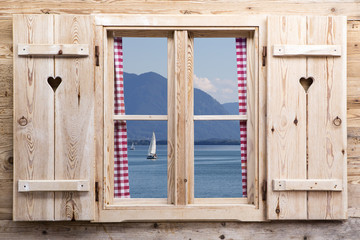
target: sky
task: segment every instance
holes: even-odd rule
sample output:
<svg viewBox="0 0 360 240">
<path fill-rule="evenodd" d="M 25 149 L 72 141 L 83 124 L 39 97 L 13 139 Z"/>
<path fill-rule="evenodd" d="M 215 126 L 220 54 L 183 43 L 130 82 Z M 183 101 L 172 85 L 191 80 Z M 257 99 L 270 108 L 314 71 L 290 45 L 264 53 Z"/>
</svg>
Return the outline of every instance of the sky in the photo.
<svg viewBox="0 0 360 240">
<path fill-rule="evenodd" d="M 233 102 L 237 101 L 236 57 L 235 44 L 235 38 L 196 38 L 194 42 L 194 87 L 205 91 L 221 103 Z M 167 38 L 123 38 L 124 71 L 130 73 L 140 74 L 151 71 L 167 77 Z"/>
</svg>

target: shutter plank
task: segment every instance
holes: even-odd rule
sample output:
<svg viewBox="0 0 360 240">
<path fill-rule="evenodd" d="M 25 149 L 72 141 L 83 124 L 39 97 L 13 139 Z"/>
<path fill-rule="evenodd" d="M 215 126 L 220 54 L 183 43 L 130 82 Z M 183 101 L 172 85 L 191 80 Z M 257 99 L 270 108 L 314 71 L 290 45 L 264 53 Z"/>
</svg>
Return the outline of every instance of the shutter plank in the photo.
<svg viewBox="0 0 360 240">
<path fill-rule="evenodd" d="M 89 179 L 90 183 L 90 192 L 59 192 L 55 193 L 55 220 L 92 220 L 94 216 L 94 143 L 94 65 L 94 26 L 91 16 L 61 15 L 55 16 L 55 44 L 89 44 L 89 57 L 59 58 L 55 59 L 55 75 L 62 77 L 62 82 L 56 91 L 55 100 L 55 107 L 56 115 L 55 119 L 56 137 L 55 155 L 56 159 L 55 166 L 56 170 L 55 175 L 55 180 Z"/>
<path fill-rule="evenodd" d="M 17 184 L 19 179 L 26 180 L 54 180 L 54 174 L 54 94 L 52 88 L 48 85 L 47 80 L 48 76 L 53 76 L 54 60 L 48 57 L 42 58 L 20 57 L 14 53 L 14 168 L 14 189 L 13 212 L 13 219 L 18 221 L 39 220 L 54 220 L 54 193 L 50 192 L 22 193 L 18 192 Z M 13 21 L 14 33 L 13 31 L 14 52 L 17 52 L 17 43 L 32 44 L 53 44 L 53 16 L 49 15 L 14 15 Z"/>
<path fill-rule="evenodd" d="M 308 172 L 308 179 L 343 179 L 346 175 L 346 69 L 346 17 L 314 17 L 307 17 L 307 43 L 311 45 L 315 44 L 342 45 L 342 53 L 341 57 L 312 57 L 308 58 L 308 75 L 313 77 L 314 81 L 308 92 L 309 96 L 308 127 L 308 143 L 309 149 Z M 308 219 L 341 219 L 346 218 L 346 179 L 344 179 L 344 189 L 340 192 L 308 192 Z M 338 116 L 342 121 L 341 126 L 335 126 L 333 120 Z"/>
<path fill-rule="evenodd" d="M 305 122 L 306 110 L 305 106 L 306 100 L 305 92 L 299 83 L 299 80 L 306 71 L 306 58 L 281 58 L 272 56 L 272 54 L 268 54 L 269 58 L 267 88 L 267 108 L 268 124 L 267 128 L 268 168 L 268 176 L 270 180 L 275 179 L 306 179 L 306 127 Z M 268 16 L 268 53 L 270 53 L 270 48 L 275 44 L 287 45 L 285 44 L 300 45 L 306 43 L 306 18 L 302 17 L 290 17 Z M 306 219 L 306 192 L 275 192 L 272 190 L 271 181 L 268 181 L 268 206 L 267 210 L 269 219 Z"/>
</svg>

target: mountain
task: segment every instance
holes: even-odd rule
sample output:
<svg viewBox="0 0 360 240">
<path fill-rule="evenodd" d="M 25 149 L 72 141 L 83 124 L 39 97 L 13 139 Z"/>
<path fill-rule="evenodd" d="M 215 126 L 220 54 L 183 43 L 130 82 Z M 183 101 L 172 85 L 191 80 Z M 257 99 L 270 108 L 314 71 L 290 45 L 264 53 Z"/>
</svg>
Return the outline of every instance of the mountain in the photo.
<svg viewBox="0 0 360 240">
<path fill-rule="evenodd" d="M 222 104 L 222 105 L 229 114 L 234 115 L 238 115 L 239 113 L 239 103 L 235 102 L 230 102 L 232 103 L 226 103 Z"/>
<path fill-rule="evenodd" d="M 152 72 L 148 72 L 139 75 L 127 73 L 124 73 L 124 86 L 125 108 L 125 113 L 131 115 L 167 115 L 167 79 L 156 73 Z M 218 141 L 227 140 L 238 141 L 240 136 L 239 121 L 195 121 L 195 141 Z M 138 140 L 150 140 L 153 130 L 156 134 L 157 140 L 167 140 L 167 123 L 164 121 L 127 121 L 128 137 L 129 141 Z M 221 104 L 215 99 L 205 92 L 196 88 L 194 90 L 194 114 L 199 115 L 222 115 L 229 114 L 228 107 Z"/>
</svg>

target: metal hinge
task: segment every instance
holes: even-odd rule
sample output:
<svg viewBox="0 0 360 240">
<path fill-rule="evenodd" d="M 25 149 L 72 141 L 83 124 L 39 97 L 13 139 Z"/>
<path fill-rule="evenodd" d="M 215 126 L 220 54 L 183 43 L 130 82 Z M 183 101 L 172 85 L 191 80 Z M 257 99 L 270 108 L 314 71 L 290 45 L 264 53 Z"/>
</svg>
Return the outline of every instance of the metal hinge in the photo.
<svg viewBox="0 0 360 240">
<path fill-rule="evenodd" d="M 262 200 L 265 201 L 266 201 L 267 189 L 267 181 L 265 180 L 264 179 L 263 184 L 261 189 L 262 191 Z"/>
<path fill-rule="evenodd" d="M 99 54 L 100 56 L 99 46 L 95 46 L 95 56 L 96 66 L 99 66 Z"/>
<path fill-rule="evenodd" d="M 99 200 L 99 195 L 98 184 L 99 186 L 98 182 L 95 182 L 95 201 L 98 202 Z"/>
<path fill-rule="evenodd" d="M 267 46 L 263 46 L 262 57 L 262 65 L 263 67 L 266 66 L 266 62 L 267 52 Z"/>
</svg>

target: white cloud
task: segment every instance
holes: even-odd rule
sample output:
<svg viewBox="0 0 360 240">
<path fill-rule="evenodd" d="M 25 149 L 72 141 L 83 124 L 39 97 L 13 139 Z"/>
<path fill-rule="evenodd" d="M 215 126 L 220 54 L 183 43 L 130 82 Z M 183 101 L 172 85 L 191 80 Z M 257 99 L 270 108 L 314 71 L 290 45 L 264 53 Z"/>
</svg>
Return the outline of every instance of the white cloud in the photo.
<svg viewBox="0 0 360 240">
<path fill-rule="evenodd" d="M 211 79 L 204 77 L 197 77 L 194 73 L 194 87 L 202 90 L 209 94 L 221 103 L 232 102 L 236 102 L 238 97 L 237 94 L 237 80 L 235 79 L 223 79 L 219 78 Z"/>
<path fill-rule="evenodd" d="M 217 90 L 215 86 L 213 84 L 208 78 L 204 78 L 198 77 L 194 74 L 194 87 L 197 88 L 198 88 L 208 93 L 213 93 L 217 92 Z"/>
</svg>

